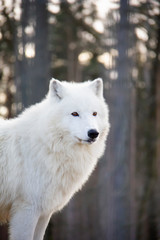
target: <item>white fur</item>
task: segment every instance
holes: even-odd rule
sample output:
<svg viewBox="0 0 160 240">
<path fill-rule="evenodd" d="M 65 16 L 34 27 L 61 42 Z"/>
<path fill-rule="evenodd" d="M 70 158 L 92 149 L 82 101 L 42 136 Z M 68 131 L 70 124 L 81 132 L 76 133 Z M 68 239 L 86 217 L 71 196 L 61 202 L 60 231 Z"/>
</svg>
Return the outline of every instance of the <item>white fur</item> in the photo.
<svg viewBox="0 0 160 240">
<path fill-rule="evenodd" d="M 0 222 L 10 221 L 10 240 L 42 240 L 50 218 L 53 213 L 62 209 L 68 202 L 75 192 L 77 192 L 87 180 L 96 165 L 97 161 L 102 155 L 104 151 L 105 141 L 109 129 L 108 116 L 108 109 L 103 97 L 103 84 L 101 79 L 97 79 L 92 82 L 76 83 L 59 82 L 58 80 L 52 79 L 50 83 L 50 88 L 47 97 L 41 102 L 32 106 L 25 111 L 17 118 L 10 120 L 0 120 Z M 87 142 L 88 138 L 87 132 L 91 129 L 96 129 L 99 133 L 97 140 L 93 143 Z M 72 112 L 78 112 L 79 116 L 77 117 L 71 115 Z M 93 112 L 97 112 L 97 116 L 93 116 Z"/>
</svg>

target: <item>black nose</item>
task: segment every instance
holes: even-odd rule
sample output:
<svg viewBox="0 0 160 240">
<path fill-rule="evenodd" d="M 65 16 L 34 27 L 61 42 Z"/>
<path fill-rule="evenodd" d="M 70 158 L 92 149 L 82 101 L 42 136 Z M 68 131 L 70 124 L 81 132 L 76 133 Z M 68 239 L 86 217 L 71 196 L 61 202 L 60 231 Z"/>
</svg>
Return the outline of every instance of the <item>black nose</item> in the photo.
<svg viewBox="0 0 160 240">
<path fill-rule="evenodd" d="M 91 137 L 89 138 L 94 139 L 98 137 L 99 134 L 100 133 L 96 131 L 98 130 L 92 129 L 88 131 L 88 137 Z"/>
</svg>

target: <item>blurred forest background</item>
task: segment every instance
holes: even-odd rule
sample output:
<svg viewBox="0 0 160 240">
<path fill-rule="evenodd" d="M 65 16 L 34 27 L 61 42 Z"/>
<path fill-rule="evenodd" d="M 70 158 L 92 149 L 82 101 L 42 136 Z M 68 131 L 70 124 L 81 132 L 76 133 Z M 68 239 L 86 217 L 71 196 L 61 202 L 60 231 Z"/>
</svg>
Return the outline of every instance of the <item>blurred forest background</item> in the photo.
<svg viewBox="0 0 160 240">
<path fill-rule="evenodd" d="M 104 156 L 100 161 L 94 173 L 81 192 L 77 194 L 63 211 L 54 215 L 46 232 L 45 240 L 160 240 L 160 4 L 159 0 L 53 0 L 0 0 L 0 117 L 9 118 L 16 116 L 26 107 L 41 100 L 48 91 L 48 84 L 51 77 L 63 80 L 79 82 L 101 76 L 104 80 L 104 94 L 110 109 L 110 115 L 111 129 L 107 143 L 107 148 Z M 0 240 L 7 240 L 7 227 L 0 226 Z"/>
</svg>

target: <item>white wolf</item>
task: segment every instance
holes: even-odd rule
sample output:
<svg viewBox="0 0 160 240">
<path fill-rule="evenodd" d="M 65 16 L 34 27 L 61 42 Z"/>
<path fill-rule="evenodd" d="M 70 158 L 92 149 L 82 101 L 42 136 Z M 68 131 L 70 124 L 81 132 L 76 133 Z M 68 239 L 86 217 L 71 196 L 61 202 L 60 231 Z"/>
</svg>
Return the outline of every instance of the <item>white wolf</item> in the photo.
<svg viewBox="0 0 160 240">
<path fill-rule="evenodd" d="M 53 78 L 50 82 L 49 93 L 43 101 L 29 108 L 17 118 L 10 120 L 0 120 L 0 222 L 10 221 L 10 240 L 42 240 L 51 215 L 65 206 L 75 192 L 77 192 L 87 180 L 89 176 L 95 167 L 97 160 L 104 152 L 105 141 L 109 130 L 108 113 L 108 108 L 103 97 L 103 83 L 101 79 L 90 81 L 83 83 L 73 83 L 61 82 Z"/>
</svg>

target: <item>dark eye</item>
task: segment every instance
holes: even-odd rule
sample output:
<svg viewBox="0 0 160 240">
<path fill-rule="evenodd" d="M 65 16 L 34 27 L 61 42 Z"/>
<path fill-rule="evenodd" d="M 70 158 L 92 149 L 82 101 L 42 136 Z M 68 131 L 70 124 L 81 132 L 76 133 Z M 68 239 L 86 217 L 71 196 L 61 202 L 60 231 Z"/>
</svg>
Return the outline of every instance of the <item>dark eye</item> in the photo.
<svg viewBox="0 0 160 240">
<path fill-rule="evenodd" d="M 73 115 L 71 116 L 77 117 L 80 115 L 76 112 L 74 112 L 70 114 Z"/>
<path fill-rule="evenodd" d="M 93 116 L 97 116 L 97 112 L 93 112 Z"/>
</svg>

